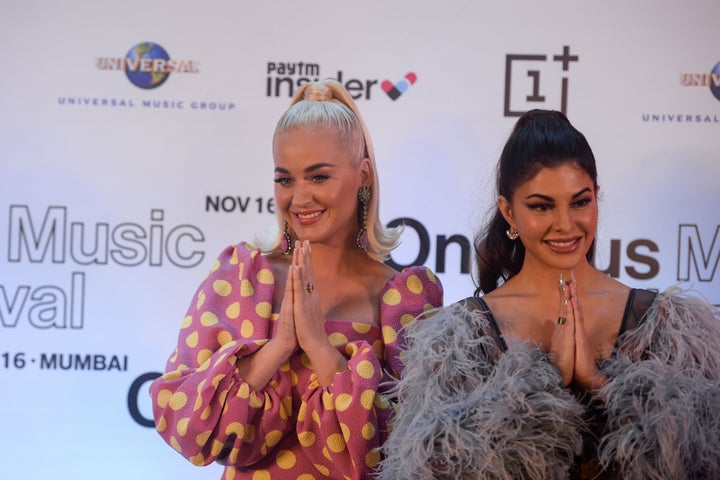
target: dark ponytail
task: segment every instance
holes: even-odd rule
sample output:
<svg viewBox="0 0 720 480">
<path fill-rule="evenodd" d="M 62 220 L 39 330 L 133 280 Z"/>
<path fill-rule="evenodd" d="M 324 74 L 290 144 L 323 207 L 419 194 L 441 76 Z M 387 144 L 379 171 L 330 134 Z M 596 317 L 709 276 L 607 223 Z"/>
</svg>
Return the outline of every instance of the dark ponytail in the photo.
<svg viewBox="0 0 720 480">
<path fill-rule="evenodd" d="M 544 167 L 552 168 L 568 162 L 575 163 L 588 174 L 597 189 L 597 173 L 594 155 L 587 141 L 582 133 L 575 129 L 563 113 L 550 110 L 532 110 L 520 116 L 504 147 L 496 168 L 496 194 L 511 201 L 518 186 L 531 179 Z M 489 221 L 475 236 L 474 245 L 476 254 L 477 282 L 476 295 L 488 293 L 519 272 L 524 260 L 525 252 L 521 239 L 513 240 L 509 239 L 505 232 L 509 227 L 496 204 Z M 588 261 L 592 262 L 595 246 L 594 241 L 586 255 Z"/>
</svg>

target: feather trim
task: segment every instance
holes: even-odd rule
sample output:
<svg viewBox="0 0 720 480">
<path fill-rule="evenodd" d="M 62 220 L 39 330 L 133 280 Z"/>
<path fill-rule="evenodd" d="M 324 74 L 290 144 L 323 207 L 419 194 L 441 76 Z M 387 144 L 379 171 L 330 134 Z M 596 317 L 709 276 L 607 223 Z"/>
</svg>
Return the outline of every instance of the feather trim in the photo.
<svg viewBox="0 0 720 480">
<path fill-rule="evenodd" d="M 720 478 L 720 350 L 720 320 L 717 310 L 708 303 L 685 294 L 676 287 L 657 296 L 642 324 L 622 336 L 616 354 L 603 364 L 603 371 L 610 379 L 600 391 L 600 397 L 605 399 L 608 421 L 600 446 L 599 459 L 603 466 L 616 465 L 626 479 L 661 479 Z"/>
<path fill-rule="evenodd" d="M 501 355 L 493 338 L 482 333 L 488 330 L 487 318 L 480 313 L 467 311 L 462 305 L 456 304 L 433 312 L 432 317 L 412 324 L 407 334 L 410 347 L 405 356 L 407 362 L 403 377 L 394 390 L 399 407 L 391 435 L 383 448 L 386 458 L 382 461 L 380 478 L 393 480 L 438 478 L 447 479 L 541 479 L 566 478 L 574 457 L 581 450 L 584 409 L 561 384 L 559 373 L 547 360 L 547 356 L 538 349 L 518 343 L 511 344 L 508 351 Z"/>
</svg>

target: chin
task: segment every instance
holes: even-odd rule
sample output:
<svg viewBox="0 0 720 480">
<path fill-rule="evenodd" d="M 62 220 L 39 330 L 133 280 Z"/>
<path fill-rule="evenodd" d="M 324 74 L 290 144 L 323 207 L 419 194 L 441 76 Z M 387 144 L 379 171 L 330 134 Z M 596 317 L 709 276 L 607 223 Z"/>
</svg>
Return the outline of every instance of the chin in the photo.
<svg viewBox="0 0 720 480">
<path fill-rule="evenodd" d="M 547 265 L 560 270 L 571 270 L 575 268 L 582 263 L 585 257 L 584 256 L 573 255 L 571 258 L 570 256 L 560 259 L 555 258 L 547 262 Z"/>
</svg>

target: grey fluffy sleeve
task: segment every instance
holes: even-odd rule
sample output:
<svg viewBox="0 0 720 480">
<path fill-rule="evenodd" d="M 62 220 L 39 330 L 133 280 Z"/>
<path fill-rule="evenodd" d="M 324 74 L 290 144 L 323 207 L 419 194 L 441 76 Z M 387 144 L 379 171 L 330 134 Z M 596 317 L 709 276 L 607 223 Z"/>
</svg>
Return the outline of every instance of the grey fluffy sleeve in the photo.
<svg viewBox="0 0 720 480">
<path fill-rule="evenodd" d="M 398 407 L 390 436 L 383 448 L 385 457 L 381 464 L 380 478 L 389 480 L 418 479 L 541 479 L 566 478 L 574 455 L 580 451 L 583 409 L 561 385 L 560 375 L 540 350 L 517 344 L 511 345 L 508 352 L 501 354 L 492 338 L 481 333 L 488 327 L 485 317 L 456 304 L 436 311 L 430 318 L 415 322 L 408 330 L 409 349 L 405 354 L 406 368 L 394 391 Z"/>
<path fill-rule="evenodd" d="M 717 310 L 707 302 L 685 295 L 677 287 L 657 296 L 642 324 L 622 337 L 615 357 L 606 362 L 603 369 L 610 379 L 601 390 L 600 395 L 605 400 L 608 418 L 607 431 L 601 441 L 600 460 L 603 465 L 616 465 L 626 479 L 720 479 L 720 321 Z"/>
</svg>

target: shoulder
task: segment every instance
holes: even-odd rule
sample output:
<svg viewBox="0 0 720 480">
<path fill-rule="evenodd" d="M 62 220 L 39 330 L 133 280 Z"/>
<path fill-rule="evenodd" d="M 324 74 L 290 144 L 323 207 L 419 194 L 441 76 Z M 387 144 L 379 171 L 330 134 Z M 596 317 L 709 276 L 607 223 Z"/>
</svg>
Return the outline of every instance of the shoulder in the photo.
<svg viewBox="0 0 720 480">
<path fill-rule="evenodd" d="M 407 349 L 405 357 L 408 366 L 416 365 L 412 368 L 424 370 L 421 375 L 428 375 L 430 370 L 436 369 L 446 376 L 465 376 L 459 371 L 462 370 L 469 375 L 475 375 L 479 371 L 488 371 L 498 360 L 506 349 L 498 340 L 496 336 L 488 334 L 490 327 L 486 310 L 475 308 L 475 300 L 471 297 L 440 308 L 429 310 L 409 324 L 406 329 Z"/>
<path fill-rule="evenodd" d="M 690 328 L 697 327 L 704 328 L 709 327 L 712 332 L 716 325 L 720 325 L 720 314 L 717 308 L 701 296 L 677 286 L 673 286 L 662 292 L 658 292 L 642 289 L 632 289 L 628 298 L 626 315 L 642 318 L 642 323 L 658 328 Z"/>
<path fill-rule="evenodd" d="M 210 271 L 210 276 L 218 276 L 237 275 L 233 280 L 252 277 L 261 283 L 273 283 L 273 272 L 270 260 L 257 248 L 246 242 L 238 242 L 240 243 L 228 245 L 221 251 Z"/>
<path fill-rule="evenodd" d="M 407 326 L 417 319 L 421 318 L 442 305 L 443 301 L 443 293 L 440 281 L 431 270 L 424 267 L 410 267 L 398 272 L 383 265 L 385 277 L 383 280 L 384 284 L 378 296 L 379 306 L 379 318 L 385 350 L 385 355 L 390 369 L 397 373 L 401 372 L 405 367 L 404 354 L 407 344 Z"/>
<path fill-rule="evenodd" d="M 446 306 L 429 310 L 414 320 L 408 327 L 408 338 L 429 337 L 444 339 L 454 337 L 461 341 L 476 337 L 483 336 L 489 326 L 487 312 L 478 307 L 477 298 L 470 297 Z"/>
<path fill-rule="evenodd" d="M 425 317 L 428 313 L 442 306 L 443 302 L 443 289 L 440 281 L 431 270 L 424 267 L 410 267 L 394 273 L 385 283 L 379 294 L 379 305 L 380 323 L 383 328 L 390 327 L 400 335 L 405 336 L 404 328 L 416 319 Z"/>
<path fill-rule="evenodd" d="M 633 358 L 642 358 L 650 356 L 668 363 L 679 365 L 702 365 L 705 371 L 720 371 L 720 314 L 717 308 L 700 296 L 677 287 L 672 287 L 654 296 L 643 320 L 638 327 L 623 334 L 620 343 L 619 353 L 628 353 Z"/>
<path fill-rule="evenodd" d="M 717 308 L 704 298 L 698 294 L 674 286 L 656 295 L 647 312 L 649 319 L 662 319 L 671 325 L 698 324 L 704 327 L 710 327 L 714 330 L 720 322 L 720 313 Z"/>
<path fill-rule="evenodd" d="M 623 317 L 624 326 L 623 330 L 628 329 L 632 329 L 644 319 L 647 312 L 650 308 L 657 297 L 658 293 L 653 291 L 644 289 L 632 288 L 629 293 Z"/>
<path fill-rule="evenodd" d="M 414 266 L 406 268 L 399 272 L 395 271 L 391 275 L 386 281 L 381 293 L 381 301 L 383 306 L 395 306 L 409 301 L 411 302 L 422 301 L 431 308 L 441 306 L 443 301 L 443 289 L 441 281 L 429 268 L 422 266 Z"/>
</svg>

